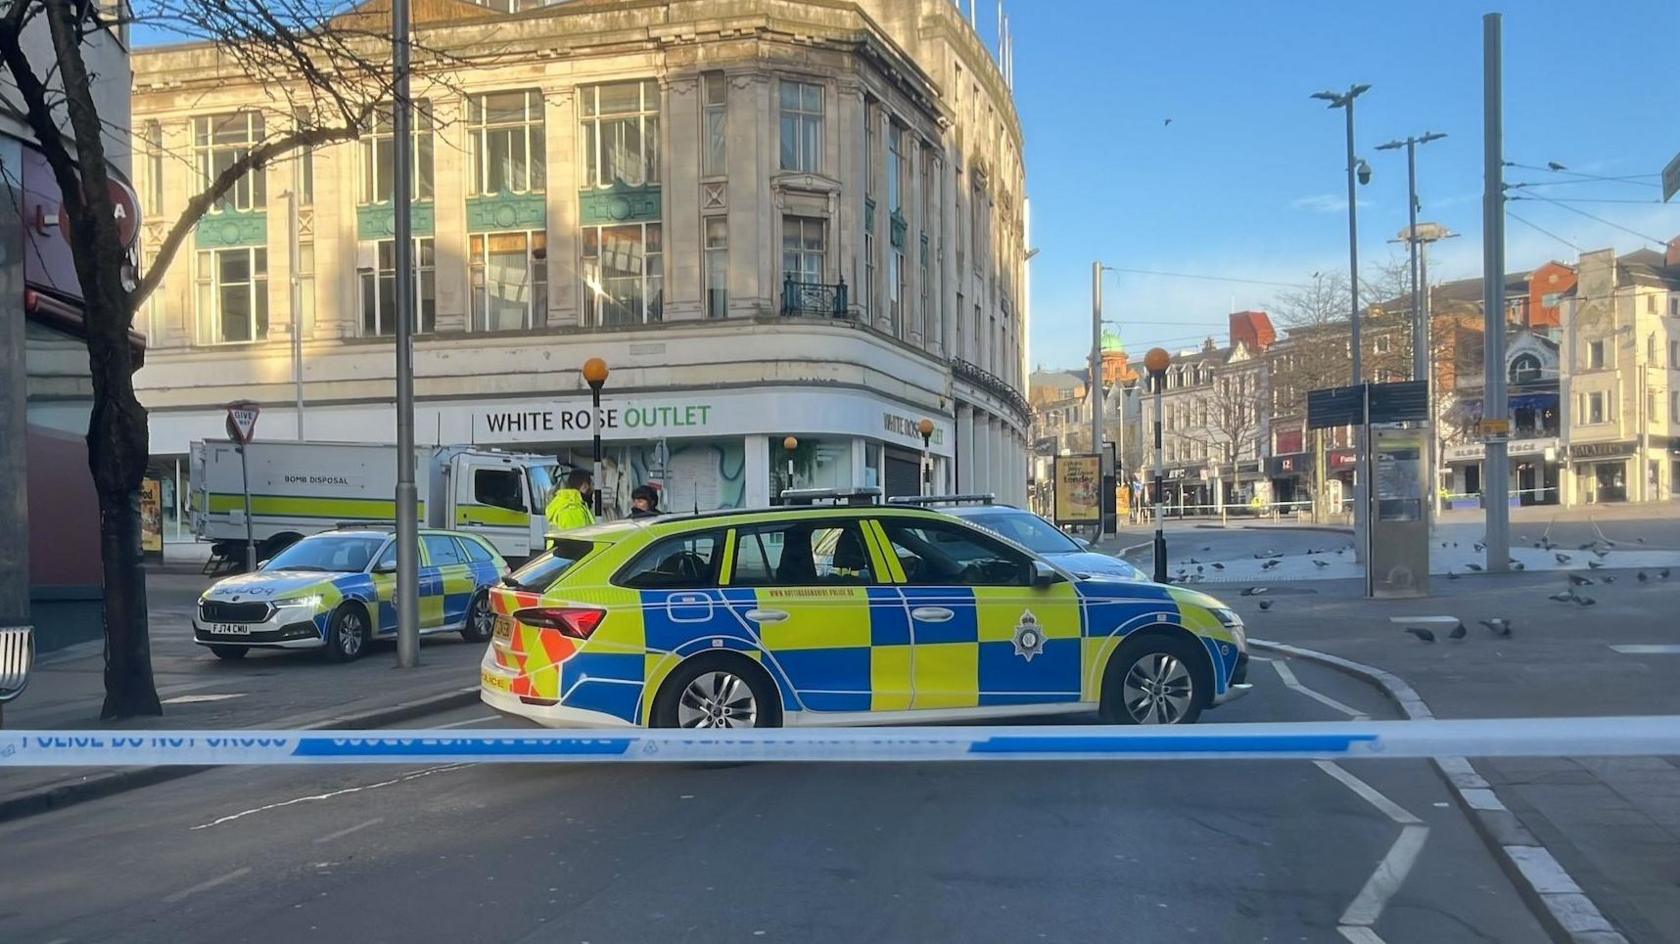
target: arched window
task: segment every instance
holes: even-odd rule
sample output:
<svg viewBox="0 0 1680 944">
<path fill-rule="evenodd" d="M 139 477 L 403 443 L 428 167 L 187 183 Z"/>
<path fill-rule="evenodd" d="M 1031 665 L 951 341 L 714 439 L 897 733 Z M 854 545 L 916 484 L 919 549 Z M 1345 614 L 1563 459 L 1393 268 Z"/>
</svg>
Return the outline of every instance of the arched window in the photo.
<svg viewBox="0 0 1680 944">
<path fill-rule="evenodd" d="M 1513 384 L 1526 384 L 1538 382 L 1541 378 L 1542 367 L 1539 358 L 1532 354 L 1523 353 L 1512 359 L 1509 370 L 1509 381 Z"/>
</svg>

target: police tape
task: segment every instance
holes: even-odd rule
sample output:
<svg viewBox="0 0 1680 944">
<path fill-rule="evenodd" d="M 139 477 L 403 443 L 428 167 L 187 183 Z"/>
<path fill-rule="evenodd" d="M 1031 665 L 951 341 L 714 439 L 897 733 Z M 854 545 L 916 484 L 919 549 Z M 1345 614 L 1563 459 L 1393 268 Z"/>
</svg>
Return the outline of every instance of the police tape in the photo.
<svg viewBox="0 0 1680 944">
<path fill-rule="evenodd" d="M 0 731 L 0 767 L 87 766 L 478 763 L 911 762 L 1021 760 L 1109 760 L 1425 758 L 1430 757 L 1680 755 L 1680 716 L 1293 723 L 1214 724 L 1167 728 L 1078 725 L 947 727 L 921 726 L 843 729 L 653 730 L 443 730 L 298 732 L 294 731 Z"/>
</svg>

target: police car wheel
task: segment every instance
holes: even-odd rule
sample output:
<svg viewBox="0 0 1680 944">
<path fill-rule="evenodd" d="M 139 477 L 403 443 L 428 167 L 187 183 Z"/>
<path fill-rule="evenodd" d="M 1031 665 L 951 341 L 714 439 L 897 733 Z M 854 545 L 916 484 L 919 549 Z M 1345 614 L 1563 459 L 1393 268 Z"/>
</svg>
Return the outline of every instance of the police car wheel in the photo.
<svg viewBox="0 0 1680 944">
<path fill-rule="evenodd" d="M 331 662 L 348 662 L 359 658 L 365 649 L 369 639 L 367 615 L 365 609 L 355 603 L 345 603 L 335 612 L 331 620 L 326 641 L 325 656 Z"/>
<path fill-rule="evenodd" d="M 1189 640 L 1167 637 L 1148 637 L 1122 647 L 1110 660 L 1103 687 L 1101 712 L 1104 720 L 1129 725 L 1160 724 L 1191 724 L 1198 719 L 1206 700 L 1205 686 L 1201 655 Z"/>
<path fill-rule="evenodd" d="M 652 727 L 707 729 L 767 727 L 781 727 L 781 713 L 772 682 L 757 665 L 744 657 L 708 655 L 690 659 L 675 669 L 662 686 L 651 716 Z"/>
<path fill-rule="evenodd" d="M 249 647 L 234 645 L 210 645 L 210 649 L 215 656 L 223 660 L 236 661 L 244 658 L 249 651 Z"/>
<path fill-rule="evenodd" d="M 490 607 L 487 592 L 481 591 L 470 602 L 461 634 L 465 641 L 472 643 L 488 641 L 493 633 L 495 616 Z"/>
</svg>

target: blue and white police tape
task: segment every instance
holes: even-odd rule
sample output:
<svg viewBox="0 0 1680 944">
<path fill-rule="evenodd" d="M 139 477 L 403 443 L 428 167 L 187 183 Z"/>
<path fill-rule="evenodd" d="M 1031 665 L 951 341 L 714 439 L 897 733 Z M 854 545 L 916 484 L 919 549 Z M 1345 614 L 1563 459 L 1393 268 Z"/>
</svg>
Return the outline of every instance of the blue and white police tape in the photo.
<svg viewBox="0 0 1680 944">
<path fill-rule="evenodd" d="M 475 763 L 728 762 L 892 762 L 1042 760 L 1419 758 L 1427 757 L 1680 755 L 1680 716 L 1294 723 L 1214 724 L 1172 728 L 1064 725 L 723 730 L 414 730 L 308 732 L 292 731 L 0 731 L 0 767 L 67 766 Z"/>
</svg>

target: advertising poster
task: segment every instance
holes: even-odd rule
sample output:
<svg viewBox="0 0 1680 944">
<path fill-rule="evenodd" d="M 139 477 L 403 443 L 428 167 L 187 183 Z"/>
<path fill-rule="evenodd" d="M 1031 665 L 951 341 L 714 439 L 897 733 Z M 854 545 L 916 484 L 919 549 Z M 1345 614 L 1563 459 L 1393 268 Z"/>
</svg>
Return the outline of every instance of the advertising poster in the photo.
<svg viewBox="0 0 1680 944">
<path fill-rule="evenodd" d="M 1067 455 L 1055 457 L 1053 467 L 1054 493 L 1054 518 L 1057 524 L 1097 524 L 1101 519 L 1102 510 L 1101 495 L 1102 475 L 1100 455 Z"/>
<path fill-rule="evenodd" d="M 162 524 L 161 483 L 155 479 L 148 478 L 143 480 L 140 496 L 141 528 L 142 552 L 147 555 L 161 556 L 163 549 Z"/>
</svg>

